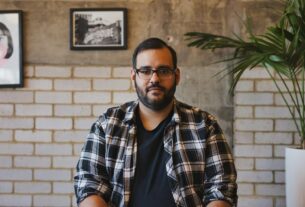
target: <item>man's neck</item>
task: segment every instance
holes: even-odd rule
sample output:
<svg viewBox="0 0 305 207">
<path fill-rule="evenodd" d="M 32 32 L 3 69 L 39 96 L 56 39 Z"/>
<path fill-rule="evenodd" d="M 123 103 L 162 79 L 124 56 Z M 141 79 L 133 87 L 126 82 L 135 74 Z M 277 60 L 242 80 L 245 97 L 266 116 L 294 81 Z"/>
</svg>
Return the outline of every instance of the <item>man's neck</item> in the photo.
<svg viewBox="0 0 305 207">
<path fill-rule="evenodd" d="M 173 108 L 174 101 L 173 100 L 170 104 L 163 109 L 158 111 L 153 110 L 147 107 L 140 102 L 139 105 L 139 112 L 140 118 L 145 129 L 148 130 L 152 130 L 155 128 L 169 115 Z"/>
</svg>

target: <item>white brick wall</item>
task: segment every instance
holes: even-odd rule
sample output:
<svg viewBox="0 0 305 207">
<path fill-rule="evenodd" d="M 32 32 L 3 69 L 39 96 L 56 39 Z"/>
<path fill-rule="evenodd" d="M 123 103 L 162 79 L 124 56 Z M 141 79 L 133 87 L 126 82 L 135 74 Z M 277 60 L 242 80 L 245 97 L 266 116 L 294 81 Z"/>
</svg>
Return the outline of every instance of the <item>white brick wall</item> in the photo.
<svg viewBox="0 0 305 207">
<path fill-rule="evenodd" d="M 234 102 L 235 102 L 234 125 L 234 142 L 235 146 L 234 151 L 236 165 L 238 173 L 239 195 L 239 207 L 276 207 L 285 206 L 285 187 L 284 156 L 285 148 L 296 144 L 296 133 L 294 124 L 291 120 L 290 114 L 267 72 L 260 68 L 255 68 L 245 73 L 236 88 Z M 290 98 L 285 94 L 290 104 L 291 102 Z"/>
<path fill-rule="evenodd" d="M 111 76 L 111 68 L 109 67 L 95 67 L 89 66 L 91 67 L 75 67 L 74 70 L 74 75 L 75 77 L 86 78 L 110 78 Z"/>
<path fill-rule="evenodd" d="M 46 206 L 76 206 L 73 185 L 73 178 L 77 161 L 84 142 L 92 123 L 108 108 L 126 101 L 125 97 L 131 100 L 137 97 L 131 86 L 129 67 L 120 67 L 114 68 L 106 66 L 77 66 L 27 65 L 25 69 L 25 88 L 10 89 L 0 88 L 0 206 L 33 206 L 37 207 Z"/>
<path fill-rule="evenodd" d="M 16 207 L 25 206 L 23 207 L 31 206 L 32 201 L 32 197 L 29 195 L 21 195 L 23 194 L 16 195 L 6 194 L 2 194 L 0 195 L 1 205 L 3 206 Z"/>
</svg>

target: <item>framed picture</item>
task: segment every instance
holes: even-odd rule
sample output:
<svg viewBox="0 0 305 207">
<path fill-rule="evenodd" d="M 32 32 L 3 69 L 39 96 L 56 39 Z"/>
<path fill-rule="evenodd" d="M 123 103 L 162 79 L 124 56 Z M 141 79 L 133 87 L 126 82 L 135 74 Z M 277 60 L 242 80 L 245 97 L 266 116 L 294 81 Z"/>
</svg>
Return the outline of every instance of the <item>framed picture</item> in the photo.
<svg viewBox="0 0 305 207">
<path fill-rule="evenodd" d="M 15 87 L 23 87 L 23 61 L 22 54 L 23 50 L 22 43 L 22 11 L 18 10 L 8 10 L 6 11 L 0 11 L 0 87 L 6 87 L 6 88 L 10 87 L 14 88 Z"/>
<path fill-rule="evenodd" d="M 73 50 L 92 50 L 115 49 L 127 49 L 127 9 L 123 8 L 119 8 L 97 9 L 93 8 L 87 9 L 73 8 L 75 9 L 70 9 L 70 48 Z"/>
</svg>

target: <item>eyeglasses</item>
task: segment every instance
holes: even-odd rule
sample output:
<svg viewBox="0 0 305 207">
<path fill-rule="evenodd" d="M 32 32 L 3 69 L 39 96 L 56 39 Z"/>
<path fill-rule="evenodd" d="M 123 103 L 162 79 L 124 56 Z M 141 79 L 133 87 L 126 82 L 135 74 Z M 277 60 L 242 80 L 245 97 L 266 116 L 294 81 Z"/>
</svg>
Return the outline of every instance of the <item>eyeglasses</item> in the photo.
<svg viewBox="0 0 305 207">
<path fill-rule="evenodd" d="M 151 79 L 151 78 L 153 75 L 153 73 L 156 73 L 159 78 L 162 79 L 170 79 L 174 73 L 175 73 L 176 69 L 172 69 L 168 67 L 164 66 L 157 67 L 154 71 L 152 67 L 146 66 L 148 67 L 140 67 L 139 69 L 135 69 L 135 71 L 138 75 L 140 79 L 147 80 Z"/>
</svg>

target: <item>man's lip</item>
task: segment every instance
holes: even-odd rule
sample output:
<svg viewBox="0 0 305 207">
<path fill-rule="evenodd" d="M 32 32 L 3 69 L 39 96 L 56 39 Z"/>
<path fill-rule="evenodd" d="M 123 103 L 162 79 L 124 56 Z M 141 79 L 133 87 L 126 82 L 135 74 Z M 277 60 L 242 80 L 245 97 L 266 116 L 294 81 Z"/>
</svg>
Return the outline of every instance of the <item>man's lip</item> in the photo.
<svg viewBox="0 0 305 207">
<path fill-rule="evenodd" d="M 148 91 L 156 90 L 163 91 L 163 89 L 159 87 L 151 87 L 146 90 Z"/>
</svg>

